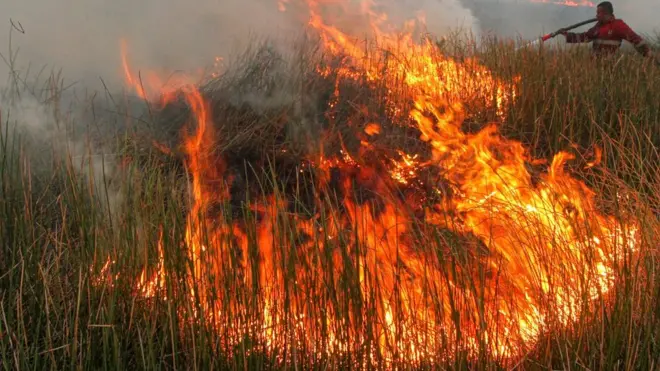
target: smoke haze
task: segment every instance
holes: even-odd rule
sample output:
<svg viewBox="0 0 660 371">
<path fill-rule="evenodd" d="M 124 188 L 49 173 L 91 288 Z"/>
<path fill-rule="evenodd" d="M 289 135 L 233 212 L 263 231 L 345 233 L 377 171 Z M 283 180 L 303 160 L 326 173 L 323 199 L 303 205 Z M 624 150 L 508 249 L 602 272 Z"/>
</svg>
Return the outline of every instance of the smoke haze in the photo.
<svg viewBox="0 0 660 371">
<path fill-rule="evenodd" d="M 98 88 L 100 76 L 112 86 L 121 86 L 122 80 L 119 40 L 124 37 L 129 43 L 131 64 L 142 69 L 156 68 L 188 70 L 212 64 L 214 57 L 234 54 L 256 37 L 283 37 L 299 31 L 306 20 L 306 11 L 295 4 L 297 0 L 284 1 L 288 11 L 279 12 L 277 0 L 197 0 L 185 1 L 163 0 L 54 0 L 5 0 L 0 3 L 1 26 L 0 39 L 0 51 L 4 56 L 8 56 L 10 21 L 20 23 L 26 33 L 12 32 L 13 49 L 20 48 L 18 55 L 19 66 L 24 68 L 28 62 L 36 69 L 43 67 L 61 69 L 65 78 Z M 486 32 L 508 36 L 529 38 L 595 14 L 594 8 L 568 7 L 550 4 L 537 4 L 522 0 L 373 0 L 388 14 L 391 22 L 399 24 L 405 20 L 425 14 L 428 31 L 439 36 L 452 29 L 464 28 L 476 35 Z M 660 3 L 656 0 L 628 0 L 614 3 L 617 16 L 626 20 L 636 30 L 649 33 L 659 26 L 655 18 L 660 12 Z M 354 27 L 366 25 L 359 17 L 351 18 L 351 11 L 356 12 L 360 9 L 358 5 L 346 10 Z M 5 77 L 8 69 L 2 64 L 0 71 Z"/>
<path fill-rule="evenodd" d="M 595 17 L 596 8 L 584 7 L 574 7 L 534 2 L 526 0 L 463 0 L 464 5 L 471 9 L 481 24 L 483 31 L 509 37 L 533 38 L 571 24 Z M 660 1 L 654 0 L 611 0 L 614 6 L 616 16 L 629 24 L 632 29 L 641 34 L 652 34 L 660 30 L 660 22 L 655 14 L 660 14 Z M 586 30 L 589 26 L 584 26 L 574 31 L 578 32 Z M 555 43 L 563 44 L 563 38 L 558 38 Z M 598 4 L 601 0 L 592 0 L 593 4 Z"/>
<path fill-rule="evenodd" d="M 309 11 L 292 0 L 239 0 L 2 0 L 0 4 L 0 75 L 0 117 L 33 138 L 33 154 L 36 159 L 50 160 L 49 143 L 58 153 L 67 150 L 71 156 L 81 156 L 86 153 L 113 157 L 101 144 L 89 147 L 83 135 L 69 136 L 69 129 L 76 131 L 81 128 L 62 128 L 53 116 L 53 103 L 29 93 L 30 89 L 43 85 L 43 81 L 34 85 L 18 83 L 15 76 L 10 75 L 9 60 L 20 78 L 32 78 L 43 68 L 42 79 L 54 71 L 61 71 L 65 86 L 73 84 L 75 89 L 86 91 L 100 91 L 106 86 L 113 93 L 125 86 L 121 60 L 120 43 L 122 39 L 127 41 L 130 64 L 135 69 L 183 70 L 188 71 L 211 66 L 217 56 L 230 58 L 256 39 L 292 38 L 302 30 L 308 19 Z M 470 32 L 475 36 L 487 33 L 530 39 L 552 30 L 594 16 L 595 9 L 533 3 L 523 0 L 372 0 L 372 9 L 388 14 L 388 22 L 398 26 L 410 19 L 424 17 L 428 32 L 438 37 L 459 29 Z M 660 28 L 656 17 L 660 12 L 660 0 L 627 0 L 614 3 L 617 16 L 627 21 L 635 31 L 650 32 Z M 357 36 L 369 31 L 369 23 L 361 9 L 358 0 L 345 0 L 353 3 L 337 18 L 329 18 L 331 23 Z M 90 105 L 79 104 L 70 121 L 79 127 L 93 121 L 99 138 L 114 138 L 119 126 L 115 117 L 89 119 L 85 112 Z M 112 165 L 101 168 L 95 165 L 87 176 L 101 177 L 114 169 Z M 58 105 L 67 106 L 76 100 L 68 90 Z M 260 96 L 248 95 L 239 99 L 268 103 Z M 283 99 L 293 94 L 283 85 L 284 94 L 276 96 Z M 320 3 L 337 3 L 330 0 L 316 0 Z M 280 5 L 287 7 L 285 13 L 279 10 Z M 17 52 L 17 60 L 13 60 L 12 55 Z M 113 191 L 108 198 L 119 193 Z"/>
</svg>

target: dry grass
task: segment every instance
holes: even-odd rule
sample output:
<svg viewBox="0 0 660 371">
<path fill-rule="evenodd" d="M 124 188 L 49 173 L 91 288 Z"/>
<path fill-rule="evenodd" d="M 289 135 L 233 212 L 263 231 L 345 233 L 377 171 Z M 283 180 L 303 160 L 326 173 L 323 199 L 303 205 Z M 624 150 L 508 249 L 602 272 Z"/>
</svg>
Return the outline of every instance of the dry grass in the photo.
<svg viewBox="0 0 660 371">
<path fill-rule="evenodd" d="M 314 340 L 311 347 L 287 345 L 267 352 L 255 329 L 248 329 L 238 342 L 232 330 L 261 317 L 259 288 L 246 285 L 248 275 L 259 271 L 259 258 L 246 256 L 242 267 L 235 256 L 207 256 L 219 261 L 221 277 L 199 277 L 193 283 L 184 280 L 191 264 L 182 246 L 190 203 L 181 136 L 191 115 L 182 101 L 139 120 L 151 120 L 148 130 L 127 133 L 114 152 L 128 158 L 110 186 L 97 176 L 98 157 L 82 160 L 74 155 L 50 156 L 40 172 L 32 172 L 29 160 L 44 159 L 28 147 L 22 147 L 12 112 L 2 109 L 0 144 L 0 354 L 5 369 L 49 368 L 176 369 L 347 368 L 363 365 L 384 366 L 383 359 L 371 359 L 367 353 L 373 349 L 379 282 L 371 282 L 360 293 L 358 275 L 354 268 L 362 256 L 343 242 L 328 242 L 328 233 L 314 236 L 309 254 L 299 254 L 296 244 L 280 244 L 273 260 L 283 281 L 281 289 L 296 298 L 281 301 L 284 324 L 292 324 L 292 301 L 306 302 L 306 314 L 325 313 L 336 321 L 332 329 L 320 325 L 306 329 Z M 523 368 L 654 369 L 658 361 L 658 281 L 656 274 L 660 177 L 658 147 L 660 140 L 660 68 L 628 55 L 612 64 L 595 64 L 582 52 L 514 52 L 511 46 L 494 42 L 477 51 L 454 46 L 445 52 L 458 57 L 474 54 L 504 80 L 521 75 L 520 95 L 500 127 L 506 136 L 523 141 L 537 157 L 545 158 L 576 143 L 580 148 L 603 147 L 604 163 L 600 169 L 577 173 L 602 197 L 602 208 L 621 220 L 639 219 L 644 240 L 636 256 L 622 255 L 616 274 L 618 281 L 608 300 L 593 302 L 571 328 L 555 327 L 517 361 Z M 291 210 L 302 216 L 315 206 L 313 188 L 297 174 L 302 163 L 319 155 L 320 146 L 327 157 L 343 149 L 357 159 L 364 125 L 377 119 L 384 130 L 371 155 L 360 159 L 377 170 L 394 148 L 431 154 L 416 130 L 389 124 L 381 85 L 345 81 L 340 102 L 329 111 L 336 76 L 321 76 L 314 67 L 323 56 L 315 42 L 298 43 L 292 54 L 282 55 L 271 47 L 257 47 L 240 57 L 228 73 L 200 88 L 211 103 L 216 133 L 214 150 L 208 154 L 207 161 L 224 158 L 234 179 L 232 199 L 203 216 L 217 224 L 223 218 L 240 220 L 253 237 L 259 224 L 244 202 L 275 193 L 291 201 L 289 210 L 279 210 L 273 228 L 280 241 L 297 241 L 304 237 L 290 220 Z M 472 238 L 420 223 L 415 225 L 425 261 L 441 262 L 446 272 L 476 295 L 487 281 L 462 272 L 478 272 L 480 245 Z M 421 367 L 494 369 L 503 363 L 480 347 L 476 358 L 458 352 L 456 343 L 434 344 L 434 354 Z M 217 303 L 225 312 L 221 330 L 189 316 L 199 304 L 180 293 L 205 286 L 207 278 L 218 284 Z M 135 281 L 145 266 L 155 267 L 160 230 L 168 275 L 163 294 L 149 299 L 135 294 Z M 475 131 L 497 116 L 483 106 L 486 101 L 471 100 L 464 129 Z M 327 346 L 330 329 L 345 337 L 350 345 L 344 353 L 320 354 L 311 348 Z M 51 83 L 49 89 L 30 91 L 33 98 L 54 113 L 61 85 Z M 318 213 L 340 212 L 342 206 L 329 196 Z M 285 326 L 277 328 L 276 337 L 291 340 L 302 334 Z M 449 305 L 464 316 L 471 304 L 459 298 Z M 167 156 L 151 146 L 153 138 L 173 149 Z M 464 333 L 475 331 L 484 342 L 483 328 L 463 328 Z M 389 271 L 394 267 L 375 264 L 367 269 Z M 394 362 L 408 365 L 405 351 Z M 252 236 L 247 251 L 255 251 L 256 242 Z M 116 261 L 104 270 L 108 255 Z M 332 251 L 338 251 L 342 259 L 334 260 Z M 401 101 L 402 107 L 412 107 L 412 102 Z M 453 331 L 461 332 L 459 319 Z"/>
</svg>

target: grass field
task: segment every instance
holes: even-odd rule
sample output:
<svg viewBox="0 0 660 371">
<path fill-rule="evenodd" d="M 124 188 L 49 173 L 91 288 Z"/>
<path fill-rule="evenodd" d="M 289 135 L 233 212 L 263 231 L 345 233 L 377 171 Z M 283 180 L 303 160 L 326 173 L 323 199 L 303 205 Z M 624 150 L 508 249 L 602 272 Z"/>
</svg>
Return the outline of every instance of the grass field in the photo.
<svg viewBox="0 0 660 371">
<path fill-rule="evenodd" d="M 82 99 L 78 104 L 88 107 L 82 117 L 68 113 L 61 99 L 64 84 L 57 74 L 35 82 L 35 76 L 14 75 L 0 102 L 0 356 L 4 369 L 334 369 L 363 368 L 496 369 L 514 366 L 525 369 L 655 369 L 660 358 L 659 281 L 657 277 L 660 188 L 660 69 L 636 55 L 621 55 L 609 63 L 594 63 L 585 51 L 516 51 L 506 42 L 489 41 L 477 48 L 451 42 L 383 52 L 383 46 L 330 53 L 317 39 L 305 39 L 282 54 L 267 44 L 257 45 L 235 60 L 224 73 L 159 104 L 116 96 L 108 97 L 101 104 Z M 92 141 L 68 129 L 82 127 L 92 134 Z M 112 149 L 111 157 L 99 156 L 100 147 Z M 107 120 L 122 128 L 114 135 Z M 448 91 L 433 90 L 444 83 Z"/>
</svg>

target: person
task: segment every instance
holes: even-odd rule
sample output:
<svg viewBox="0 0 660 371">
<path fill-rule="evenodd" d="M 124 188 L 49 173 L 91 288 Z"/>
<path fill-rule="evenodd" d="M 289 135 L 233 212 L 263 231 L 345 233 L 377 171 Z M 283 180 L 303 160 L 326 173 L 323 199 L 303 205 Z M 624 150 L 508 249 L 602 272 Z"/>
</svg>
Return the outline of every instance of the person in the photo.
<svg viewBox="0 0 660 371">
<path fill-rule="evenodd" d="M 614 11 L 612 3 L 608 1 L 603 1 L 597 5 L 596 16 L 597 22 L 595 26 L 583 33 L 575 33 L 562 30 L 559 32 L 566 37 L 566 43 L 580 43 L 593 42 L 593 52 L 597 55 L 610 55 L 617 51 L 621 45 L 623 40 L 630 42 L 638 52 L 646 57 L 655 57 L 648 43 L 628 26 L 622 19 L 617 19 L 614 15 Z"/>
</svg>

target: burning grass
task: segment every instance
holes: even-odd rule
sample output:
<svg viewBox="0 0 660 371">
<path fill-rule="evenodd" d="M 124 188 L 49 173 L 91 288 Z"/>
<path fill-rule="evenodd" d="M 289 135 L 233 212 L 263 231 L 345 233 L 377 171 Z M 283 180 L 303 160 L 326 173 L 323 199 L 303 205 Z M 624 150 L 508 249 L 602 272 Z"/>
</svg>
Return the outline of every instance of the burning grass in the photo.
<svg viewBox="0 0 660 371">
<path fill-rule="evenodd" d="M 385 39 L 376 47 L 358 48 L 331 27 L 316 22 L 322 43 L 302 42 L 287 56 L 266 45 L 248 52 L 224 74 L 200 85 L 189 84 L 151 101 L 150 117 L 157 130 L 132 136 L 133 145 L 123 145 L 125 178 L 120 182 L 121 204 L 107 214 L 97 187 L 81 179 L 74 158 L 54 162 L 52 181 L 36 189 L 23 153 L 7 133 L 11 117 L 4 114 L 2 141 L 2 208 L 0 264 L 0 344 L 3 363 L 16 366 L 154 368 L 163 363 L 176 368 L 393 367 L 489 368 L 517 364 L 525 367 L 652 368 L 656 361 L 658 279 L 655 275 L 658 196 L 658 107 L 649 100 L 658 95 L 658 70 L 628 59 L 625 68 L 593 67 L 581 53 L 514 53 L 511 47 L 493 43 L 479 50 L 443 49 L 436 44 Z M 595 148 L 587 158 L 572 160 L 569 143 Z"/>
</svg>

